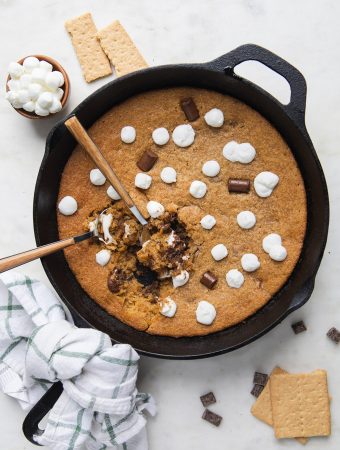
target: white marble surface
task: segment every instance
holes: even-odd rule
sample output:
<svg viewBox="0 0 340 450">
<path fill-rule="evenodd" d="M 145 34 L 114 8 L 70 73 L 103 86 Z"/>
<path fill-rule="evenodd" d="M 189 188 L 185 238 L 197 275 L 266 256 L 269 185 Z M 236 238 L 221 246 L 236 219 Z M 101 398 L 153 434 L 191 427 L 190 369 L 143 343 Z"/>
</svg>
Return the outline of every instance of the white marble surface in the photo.
<svg viewBox="0 0 340 450">
<path fill-rule="evenodd" d="M 339 52 L 340 30 L 338 23 L 340 4 L 337 0 L 288 0 L 284 1 L 262 0 L 124 0 L 67 0 L 0 0 L 0 67 L 1 79 L 4 87 L 8 62 L 31 53 L 47 54 L 57 59 L 64 65 L 71 77 L 72 89 L 68 108 L 72 108 L 110 78 L 88 85 L 84 81 L 62 22 L 90 9 L 98 26 L 102 27 L 118 17 L 126 27 L 151 65 L 170 63 L 208 61 L 244 43 L 251 42 L 265 46 L 288 60 L 303 72 L 308 82 L 307 126 L 324 169 L 329 186 L 331 206 L 331 219 L 328 245 L 317 279 L 314 293 L 310 301 L 269 334 L 247 347 L 233 353 L 206 360 L 179 362 L 141 358 L 140 388 L 152 392 L 159 403 L 159 415 L 149 422 L 150 450 L 197 450 L 230 448 L 234 450 L 300 448 L 295 441 L 276 441 L 270 428 L 252 417 L 249 410 L 253 400 L 249 393 L 254 370 L 269 372 L 277 363 L 290 371 L 307 371 L 319 368 L 327 368 L 332 399 L 332 436 L 327 439 L 312 438 L 306 448 L 322 450 L 338 450 L 340 441 L 339 349 L 324 336 L 331 325 L 340 328 L 340 241 L 339 237 L 340 203 L 339 151 L 340 133 L 340 91 L 338 85 L 340 66 Z M 36 175 L 43 155 L 45 138 L 56 118 L 40 121 L 28 121 L 16 114 L 4 100 L 2 91 L 0 102 L 0 211 L 0 257 L 34 247 L 32 220 L 32 201 Z M 19 450 L 35 448 L 26 442 L 21 432 L 21 425 L 24 415 L 14 401 L 0 394 L 0 449 Z M 212 388 L 219 402 L 211 408 L 225 417 L 221 427 L 216 429 L 200 419 L 203 410 L 198 397 Z M 286 95 L 286 86 L 277 86 L 273 78 L 252 69 L 253 76 L 279 95 Z M 24 266 L 21 270 L 48 282 L 39 261 Z M 309 328 L 306 333 L 295 337 L 289 325 L 296 319 L 304 319 Z"/>
</svg>

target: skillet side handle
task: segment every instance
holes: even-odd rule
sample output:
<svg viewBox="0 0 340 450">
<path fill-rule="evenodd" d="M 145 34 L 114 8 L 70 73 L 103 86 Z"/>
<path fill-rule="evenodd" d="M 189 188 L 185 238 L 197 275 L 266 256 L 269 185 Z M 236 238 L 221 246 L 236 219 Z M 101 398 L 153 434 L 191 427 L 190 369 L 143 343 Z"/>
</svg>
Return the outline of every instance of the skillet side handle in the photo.
<svg viewBox="0 0 340 450">
<path fill-rule="evenodd" d="M 301 290 L 294 296 L 292 301 L 287 311 L 287 315 L 293 312 L 301 307 L 308 301 L 311 296 L 314 289 L 315 279 L 311 277 L 305 284 Z"/>
<path fill-rule="evenodd" d="M 253 60 L 260 62 L 285 78 L 290 85 L 291 93 L 290 102 L 286 105 L 281 105 L 286 112 L 301 128 L 305 129 L 305 116 L 307 88 L 305 79 L 299 70 L 283 59 L 275 54 L 264 48 L 254 44 L 245 44 L 218 58 L 206 64 L 214 70 L 223 71 L 227 74 L 237 77 L 234 72 L 234 68 L 239 64 L 246 61 Z"/>
<path fill-rule="evenodd" d="M 64 390 L 61 382 L 58 382 L 54 384 L 50 388 L 29 412 L 24 420 L 22 428 L 24 434 L 27 440 L 36 445 L 40 445 L 34 440 L 34 436 L 43 434 L 43 430 L 39 429 L 39 424 L 41 421 L 48 413 L 53 407 Z"/>
</svg>

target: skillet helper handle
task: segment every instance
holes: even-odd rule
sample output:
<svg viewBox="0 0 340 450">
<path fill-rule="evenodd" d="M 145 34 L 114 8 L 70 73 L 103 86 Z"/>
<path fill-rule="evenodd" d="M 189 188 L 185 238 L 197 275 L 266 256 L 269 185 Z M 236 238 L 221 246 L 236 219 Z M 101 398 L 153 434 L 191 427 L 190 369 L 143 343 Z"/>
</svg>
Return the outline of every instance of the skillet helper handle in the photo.
<svg viewBox="0 0 340 450">
<path fill-rule="evenodd" d="M 47 415 L 59 398 L 63 391 L 63 387 L 60 381 L 52 385 L 49 389 L 30 411 L 24 420 L 22 428 L 24 434 L 27 440 L 36 445 L 40 445 L 34 440 L 34 436 L 40 435 L 44 432 L 39 428 L 39 424 L 43 418 Z"/>
<path fill-rule="evenodd" d="M 77 141 L 84 149 L 94 162 L 96 165 L 109 181 L 113 187 L 118 193 L 129 208 L 133 208 L 134 203 L 129 194 L 121 183 L 119 179 L 102 154 L 100 150 L 83 127 L 75 115 L 74 115 L 65 121 L 65 125 Z"/>
<path fill-rule="evenodd" d="M 290 102 L 286 105 L 281 105 L 287 114 L 303 128 L 305 128 L 305 116 L 307 88 L 305 79 L 299 70 L 283 59 L 275 54 L 264 48 L 254 44 L 247 44 L 241 46 L 222 56 L 210 62 L 208 65 L 214 69 L 222 70 L 227 74 L 237 77 L 234 72 L 234 68 L 239 64 L 246 61 L 254 60 L 260 62 L 285 78 L 290 85 L 291 93 Z"/>
</svg>

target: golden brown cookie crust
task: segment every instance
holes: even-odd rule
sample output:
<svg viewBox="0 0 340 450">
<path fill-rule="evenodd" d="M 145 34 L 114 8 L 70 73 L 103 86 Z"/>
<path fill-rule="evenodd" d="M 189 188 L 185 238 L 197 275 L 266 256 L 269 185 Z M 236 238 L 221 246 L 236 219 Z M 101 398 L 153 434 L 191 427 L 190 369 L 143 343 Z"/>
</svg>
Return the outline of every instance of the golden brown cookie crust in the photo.
<svg viewBox="0 0 340 450">
<path fill-rule="evenodd" d="M 166 207 L 172 203 L 179 207 L 179 217 L 187 226 L 189 232 L 199 247 L 189 281 L 185 286 L 174 289 L 169 281 L 162 283 L 160 299 L 170 295 L 177 303 L 177 314 L 171 319 L 160 315 L 157 307 L 141 297 L 136 283 L 131 283 L 131 294 L 127 300 L 117 297 L 108 290 L 107 283 L 110 266 L 100 267 L 94 259 L 99 247 L 87 241 L 64 250 L 66 258 L 79 283 L 97 303 L 120 320 L 140 330 L 155 334 L 179 337 L 212 333 L 238 323 L 253 314 L 267 303 L 286 281 L 298 261 L 305 234 L 307 210 L 304 184 L 295 160 L 287 144 L 271 124 L 253 109 L 237 100 L 213 91 L 184 87 L 143 93 L 115 106 L 92 126 L 89 132 L 125 185 L 141 211 L 147 216 L 146 206 L 147 200 L 157 200 Z M 66 195 L 72 195 L 78 202 L 78 211 L 72 216 L 57 215 L 60 238 L 79 234 L 90 212 L 107 206 L 109 199 L 106 193 L 108 182 L 101 186 L 92 186 L 88 174 L 95 166 L 87 155 L 77 146 L 65 167 L 60 185 L 59 200 Z M 155 128 L 166 127 L 171 133 L 176 126 L 187 122 L 179 103 L 184 97 L 193 97 L 200 113 L 200 118 L 191 123 L 196 133 L 194 144 L 185 149 L 177 147 L 172 141 L 161 147 L 153 143 L 151 135 Z M 252 187 L 249 194 L 229 194 L 226 184 L 229 177 L 254 179 L 257 174 L 267 170 L 277 174 L 281 180 L 269 198 L 259 198 Z M 245 281 L 240 289 L 229 288 L 225 280 L 226 272 L 234 267 L 242 271 L 240 260 L 243 253 L 255 253 L 260 259 L 261 267 L 253 273 L 244 273 Z M 228 161 L 222 155 L 223 145 L 232 140 L 251 143 L 255 147 L 257 154 L 253 162 L 245 165 Z M 140 172 L 135 163 L 146 149 L 151 149 L 160 157 L 149 173 L 153 179 L 151 187 L 145 192 L 134 187 L 135 174 Z M 287 258 L 282 262 L 274 262 L 262 248 L 262 240 L 268 233 L 279 233 L 288 252 Z M 195 311 L 199 300 L 206 300 L 215 306 L 218 314 L 210 327 L 196 323 Z M 220 108 L 224 113 L 225 121 L 222 128 L 211 128 L 204 122 L 204 114 L 212 108 Z M 254 211 L 257 221 L 255 227 L 249 230 L 240 229 L 236 221 L 237 214 L 244 210 Z M 206 197 L 196 200 L 189 193 L 189 186 L 194 179 L 203 180 L 208 186 Z M 215 178 L 208 178 L 200 171 L 204 162 L 213 159 L 218 160 L 222 171 Z M 120 138 L 120 129 L 128 124 L 137 129 L 137 140 L 132 144 L 124 144 Z M 227 258 L 217 263 L 211 256 L 210 249 L 219 242 L 225 244 L 230 252 Z M 212 291 L 200 284 L 201 275 L 208 269 L 218 276 L 218 283 Z M 160 172 L 166 166 L 173 166 L 177 172 L 177 183 L 169 185 L 160 180 Z M 218 220 L 213 230 L 204 230 L 199 223 L 205 214 L 212 214 Z"/>
</svg>

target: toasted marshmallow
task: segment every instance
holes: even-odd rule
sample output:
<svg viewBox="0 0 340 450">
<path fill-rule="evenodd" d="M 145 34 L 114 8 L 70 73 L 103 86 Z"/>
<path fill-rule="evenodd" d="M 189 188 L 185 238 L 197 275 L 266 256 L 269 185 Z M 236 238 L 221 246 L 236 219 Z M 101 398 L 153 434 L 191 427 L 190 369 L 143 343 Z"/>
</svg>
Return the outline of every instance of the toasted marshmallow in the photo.
<svg viewBox="0 0 340 450">
<path fill-rule="evenodd" d="M 175 128 L 172 134 L 172 138 L 174 142 L 177 146 L 185 148 L 186 147 L 190 146 L 194 141 L 195 136 L 195 132 L 193 128 L 190 124 L 182 124 L 184 125 L 180 125 Z"/>
<path fill-rule="evenodd" d="M 213 258 L 217 261 L 219 261 L 227 257 L 228 253 L 227 247 L 223 244 L 216 244 L 211 250 L 211 254 Z"/>
<path fill-rule="evenodd" d="M 260 267 L 260 262 L 258 258 L 255 254 L 249 253 L 245 254 L 244 254 L 241 259 L 241 264 L 243 269 L 248 272 L 252 272 L 256 270 Z"/>
<path fill-rule="evenodd" d="M 180 287 L 184 285 L 188 282 L 190 276 L 187 270 L 182 270 L 181 273 L 173 277 L 172 278 L 173 286 L 176 288 Z"/>
<path fill-rule="evenodd" d="M 140 172 L 142 173 L 137 173 L 135 177 L 135 186 L 141 189 L 148 190 L 151 185 L 152 181 L 152 177 L 150 175 Z"/>
<path fill-rule="evenodd" d="M 107 194 L 111 199 L 116 200 L 120 200 L 121 198 L 119 194 L 113 187 L 113 186 L 110 185 L 107 190 Z"/>
<path fill-rule="evenodd" d="M 210 215 L 206 215 L 201 219 L 200 223 L 203 228 L 208 230 L 212 229 L 215 225 L 216 224 L 216 220 L 214 216 Z"/>
<path fill-rule="evenodd" d="M 244 229 L 251 229 L 256 223 L 256 217 L 254 213 L 250 211 L 241 211 L 237 216 L 237 222 L 240 227 Z"/>
<path fill-rule="evenodd" d="M 160 303 L 161 308 L 160 310 L 161 314 L 169 318 L 171 318 L 175 315 L 177 308 L 177 306 L 174 300 L 169 296 L 165 298 L 165 300 Z"/>
<path fill-rule="evenodd" d="M 71 196 L 65 196 L 65 197 L 61 199 L 58 205 L 58 208 L 60 212 L 64 215 L 72 215 L 76 212 L 78 208 L 77 201 Z"/>
<path fill-rule="evenodd" d="M 105 184 L 106 180 L 105 176 L 102 173 L 98 168 L 97 168 L 90 170 L 90 180 L 93 185 L 100 186 L 104 184 Z"/>
<path fill-rule="evenodd" d="M 209 177 L 214 177 L 218 175 L 220 171 L 220 166 L 218 162 L 214 160 L 209 160 L 211 161 L 207 161 L 203 164 L 202 169 L 203 174 Z"/>
<path fill-rule="evenodd" d="M 126 126 L 121 129 L 121 139 L 124 143 L 128 143 L 129 144 L 134 142 L 136 138 L 136 131 L 134 127 L 130 126 Z"/>
<path fill-rule="evenodd" d="M 190 194 L 194 197 L 198 199 L 204 197 L 207 191 L 207 185 L 203 182 L 198 180 L 194 180 L 191 184 L 189 190 Z"/>
<path fill-rule="evenodd" d="M 200 300 L 198 304 L 196 311 L 196 319 L 198 323 L 205 325 L 211 325 L 214 320 L 216 316 L 216 310 L 214 306 L 210 303 L 204 300 Z"/>
<path fill-rule="evenodd" d="M 277 185 L 279 181 L 279 177 L 275 174 L 271 172 L 267 171 L 265 171 L 260 173 L 255 177 L 254 182 L 254 187 L 256 192 L 258 196 L 265 198 L 270 196 Z"/>
<path fill-rule="evenodd" d="M 168 184 L 171 184 L 176 182 L 177 178 L 177 173 L 175 169 L 171 167 L 164 167 L 161 172 L 160 175 L 162 181 Z"/>
<path fill-rule="evenodd" d="M 205 114 L 204 118 L 207 124 L 212 127 L 217 128 L 215 127 L 220 127 L 223 125 L 224 121 L 224 116 L 223 112 L 219 109 L 217 108 L 213 108 Z"/>
<path fill-rule="evenodd" d="M 111 257 L 111 253 L 110 251 L 106 249 L 103 249 L 96 253 L 96 261 L 98 265 L 104 266 L 109 262 Z"/>
<path fill-rule="evenodd" d="M 228 271 L 226 275 L 226 280 L 229 287 L 235 288 L 239 288 L 243 285 L 244 281 L 244 277 L 242 273 L 238 270 L 236 269 L 232 269 Z"/>
<path fill-rule="evenodd" d="M 169 133 L 167 129 L 163 127 L 155 129 L 152 133 L 152 138 L 155 143 L 155 144 L 160 146 L 164 145 L 169 142 L 170 137 Z"/>
<path fill-rule="evenodd" d="M 271 233 L 263 238 L 262 245 L 264 251 L 269 254 L 271 247 L 275 245 L 280 245 L 282 244 L 282 240 L 280 235 L 276 233 Z"/>
<path fill-rule="evenodd" d="M 253 146 L 249 143 L 242 143 L 240 144 L 235 141 L 231 141 L 225 145 L 222 152 L 224 157 L 228 160 L 232 162 L 238 162 L 244 164 L 248 164 L 253 161 L 256 155 L 256 152 Z"/>
<path fill-rule="evenodd" d="M 161 203 L 154 201 L 149 201 L 147 204 L 147 210 L 151 218 L 157 218 L 159 217 L 165 212 L 165 208 L 164 207 Z"/>
</svg>

